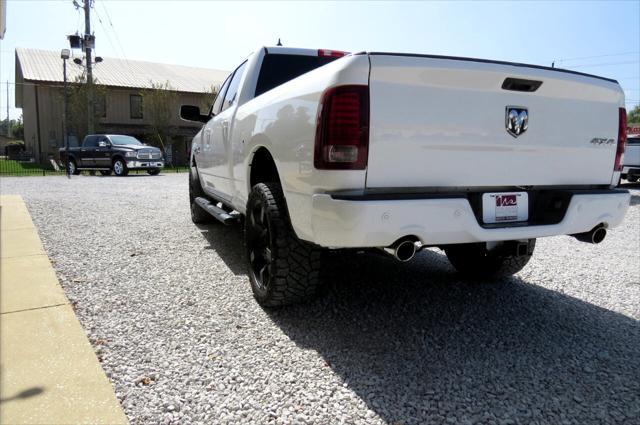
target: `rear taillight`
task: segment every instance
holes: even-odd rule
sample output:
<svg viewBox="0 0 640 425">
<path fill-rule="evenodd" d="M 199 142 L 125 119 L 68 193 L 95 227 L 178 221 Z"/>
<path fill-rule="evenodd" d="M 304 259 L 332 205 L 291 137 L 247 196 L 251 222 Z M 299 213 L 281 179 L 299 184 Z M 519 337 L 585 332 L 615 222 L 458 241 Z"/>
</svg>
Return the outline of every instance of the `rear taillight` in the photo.
<svg viewBox="0 0 640 425">
<path fill-rule="evenodd" d="M 323 57 L 342 57 L 348 54 L 349 52 L 325 49 L 319 49 L 318 52 L 318 56 Z"/>
<path fill-rule="evenodd" d="M 619 123 L 618 136 L 617 147 L 614 165 L 614 171 L 622 171 L 623 167 L 623 161 L 626 143 L 627 141 L 627 116 L 625 108 L 619 108 Z"/>
<path fill-rule="evenodd" d="M 347 169 L 358 170 L 365 169 L 367 165 L 369 137 L 369 93 L 368 86 L 362 85 L 350 85 L 331 88 L 324 92 L 319 106 L 316 133 L 314 159 L 315 169 Z"/>
</svg>

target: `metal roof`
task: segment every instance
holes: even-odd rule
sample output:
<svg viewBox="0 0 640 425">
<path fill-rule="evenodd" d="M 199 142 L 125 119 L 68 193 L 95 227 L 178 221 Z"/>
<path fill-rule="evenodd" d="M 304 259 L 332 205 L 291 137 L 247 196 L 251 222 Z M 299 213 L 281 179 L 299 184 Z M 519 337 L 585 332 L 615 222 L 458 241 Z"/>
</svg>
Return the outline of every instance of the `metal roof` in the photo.
<svg viewBox="0 0 640 425">
<path fill-rule="evenodd" d="M 104 57 L 102 62 L 95 65 L 93 74 L 97 84 L 109 86 L 140 88 L 151 88 L 151 83 L 160 84 L 168 82 L 172 89 L 183 92 L 202 93 L 210 91 L 211 85 L 220 86 L 229 73 L 228 71 L 192 67 Z M 16 79 L 20 77 L 24 81 L 63 82 L 63 65 L 60 52 L 26 48 L 16 48 Z M 83 67 L 74 63 L 72 57 L 67 63 L 67 75 L 68 81 L 74 82 L 84 71 Z"/>
</svg>

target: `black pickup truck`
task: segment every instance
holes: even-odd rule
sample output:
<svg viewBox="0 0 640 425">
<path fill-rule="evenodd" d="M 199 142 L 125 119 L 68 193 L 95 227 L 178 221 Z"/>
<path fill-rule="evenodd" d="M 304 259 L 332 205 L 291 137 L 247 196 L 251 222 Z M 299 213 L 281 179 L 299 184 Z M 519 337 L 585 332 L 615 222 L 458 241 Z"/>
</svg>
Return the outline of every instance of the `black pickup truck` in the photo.
<svg viewBox="0 0 640 425">
<path fill-rule="evenodd" d="M 59 158 L 62 166 L 68 165 L 70 173 L 76 175 L 82 170 L 99 170 L 102 175 L 110 175 L 112 170 L 116 176 L 126 176 L 130 170 L 139 169 L 144 169 L 151 175 L 157 175 L 164 166 L 164 159 L 160 149 L 146 145 L 133 137 L 124 135 L 114 135 L 101 134 L 85 136 L 81 147 L 70 147 L 68 154 L 68 161 L 66 148 L 60 148 L 59 153 Z"/>
</svg>

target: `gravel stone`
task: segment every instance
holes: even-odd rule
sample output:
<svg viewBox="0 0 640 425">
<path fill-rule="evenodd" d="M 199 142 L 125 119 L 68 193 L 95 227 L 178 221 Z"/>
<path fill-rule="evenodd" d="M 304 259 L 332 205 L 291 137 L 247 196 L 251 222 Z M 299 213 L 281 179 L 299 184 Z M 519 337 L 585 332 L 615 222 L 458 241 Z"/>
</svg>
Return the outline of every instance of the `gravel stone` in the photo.
<svg viewBox="0 0 640 425">
<path fill-rule="evenodd" d="M 292 423 L 399 424 L 445 423 L 520 424 L 640 424 L 640 185 L 625 185 L 632 191 L 632 205 L 622 226 L 611 230 L 602 245 L 588 245 L 566 236 L 539 239 L 532 262 L 515 276 L 490 282 L 462 282 L 439 249 L 427 249 L 406 265 L 378 255 L 335 252 L 325 278 L 324 296 L 310 304 L 265 311 L 254 302 L 246 274 L 240 226 L 193 225 L 189 217 L 187 174 L 162 174 L 158 176 L 103 177 L 95 176 L 1 178 L 1 193 L 23 196 L 59 278 L 132 424 Z"/>
</svg>

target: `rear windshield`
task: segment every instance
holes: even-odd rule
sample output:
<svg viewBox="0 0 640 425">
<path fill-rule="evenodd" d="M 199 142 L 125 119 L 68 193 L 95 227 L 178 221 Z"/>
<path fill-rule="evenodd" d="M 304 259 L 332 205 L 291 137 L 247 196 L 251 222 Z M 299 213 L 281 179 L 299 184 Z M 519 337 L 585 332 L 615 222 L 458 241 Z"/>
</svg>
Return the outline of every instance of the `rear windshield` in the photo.
<svg viewBox="0 0 640 425">
<path fill-rule="evenodd" d="M 627 139 L 627 144 L 630 145 L 640 145 L 640 138 L 636 137 L 631 137 Z"/>
<path fill-rule="evenodd" d="M 331 62 L 338 58 L 334 57 L 325 57 L 281 54 L 269 54 L 265 55 L 258 79 L 255 96 L 258 96 L 305 73 Z"/>
</svg>

